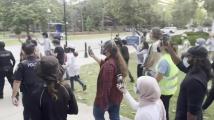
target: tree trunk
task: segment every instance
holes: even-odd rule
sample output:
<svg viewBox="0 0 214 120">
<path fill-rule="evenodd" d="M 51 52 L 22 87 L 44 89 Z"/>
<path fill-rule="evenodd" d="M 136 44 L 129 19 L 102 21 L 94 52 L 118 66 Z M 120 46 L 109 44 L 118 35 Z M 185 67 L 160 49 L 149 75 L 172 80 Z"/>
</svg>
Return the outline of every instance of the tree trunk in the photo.
<svg viewBox="0 0 214 120">
<path fill-rule="evenodd" d="M 214 20 L 213 18 L 212 25 L 212 33 L 214 33 Z"/>
<path fill-rule="evenodd" d="M 29 24 L 26 24 L 26 32 L 27 36 L 30 36 L 30 28 Z"/>
</svg>

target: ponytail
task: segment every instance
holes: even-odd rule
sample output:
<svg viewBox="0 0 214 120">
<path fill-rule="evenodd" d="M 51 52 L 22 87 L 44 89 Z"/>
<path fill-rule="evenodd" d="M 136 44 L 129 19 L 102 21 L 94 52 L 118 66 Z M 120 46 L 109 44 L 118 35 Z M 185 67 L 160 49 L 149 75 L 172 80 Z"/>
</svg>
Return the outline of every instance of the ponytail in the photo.
<svg viewBox="0 0 214 120">
<path fill-rule="evenodd" d="M 58 100 L 58 94 L 57 96 L 58 90 L 56 88 L 56 82 L 47 82 L 48 93 L 49 93 L 54 100 Z"/>
</svg>

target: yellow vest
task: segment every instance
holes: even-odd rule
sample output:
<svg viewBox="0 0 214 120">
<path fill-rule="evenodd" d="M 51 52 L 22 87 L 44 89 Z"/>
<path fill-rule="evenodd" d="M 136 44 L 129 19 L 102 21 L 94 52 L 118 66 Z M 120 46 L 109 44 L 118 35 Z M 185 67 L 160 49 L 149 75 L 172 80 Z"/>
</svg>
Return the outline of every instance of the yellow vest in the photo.
<svg viewBox="0 0 214 120">
<path fill-rule="evenodd" d="M 167 75 L 164 75 L 162 80 L 160 80 L 159 85 L 161 90 L 161 94 L 164 95 L 171 95 L 175 94 L 176 91 L 178 86 L 178 75 L 179 71 L 177 67 L 173 62 L 170 55 L 167 53 L 163 55 L 160 59 L 157 65 L 161 64 L 160 63 L 160 61 L 165 60 L 167 61 L 169 65 L 169 69 L 168 70 Z"/>
</svg>

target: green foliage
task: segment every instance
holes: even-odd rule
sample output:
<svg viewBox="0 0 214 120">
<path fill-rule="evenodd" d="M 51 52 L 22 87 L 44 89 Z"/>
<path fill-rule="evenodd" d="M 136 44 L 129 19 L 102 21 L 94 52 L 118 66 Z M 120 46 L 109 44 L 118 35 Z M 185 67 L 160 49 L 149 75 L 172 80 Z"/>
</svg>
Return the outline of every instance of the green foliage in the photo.
<svg viewBox="0 0 214 120">
<path fill-rule="evenodd" d="M 187 23 L 191 22 L 190 21 L 194 16 L 196 10 L 198 6 L 195 0 L 176 0 L 175 4 L 174 5 L 173 14 L 172 12 L 174 26 L 175 25 L 179 27 L 184 27 Z"/>
<path fill-rule="evenodd" d="M 28 35 L 30 31 L 34 25 L 41 25 L 45 23 L 47 24 L 49 13 L 47 13 L 47 9 L 49 8 L 53 12 L 52 15 L 56 14 L 60 14 L 56 16 L 58 16 L 63 15 L 59 12 L 56 11 L 59 9 L 59 8 L 52 4 L 50 3 L 59 3 L 55 1 L 57 0 L 51 0 L 53 1 L 47 0 L 9 0 L 11 1 L 5 0 L 1 0 L 0 3 L 1 8 L 0 11 L 0 15 L 2 19 L 4 27 L 9 28 L 10 28 L 13 30 L 19 28 L 19 30 L 24 30 Z"/>
<path fill-rule="evenodd" d="M 15 27 L 14 30 L 13 30 L 16 35 L 20 35 L 22 31 L 23 30 L 19 27 Z"/>
<path fill-rule="evenodd" d="M 85 22 L 86 29 L 87 31 L 91 31 L 94 23 L 92 19 L 88 16 Z"/>
<path fill-rule="evenodd" d="M 214 17 L 214 5 L 213 7 L 214 3 L 214 0 L 204 0 L 205 2 L 204 3 L 204 7 L 207 11 L 209 16 Z"/>
<path fill-rule="evenodd" d="M 190 41 L 191 45 L 195 45 L 196 39 L 201 38 L 207 39 L 209 36 L 209 34 L 205 32 L 185 32 L 185 33 L 187 36 L 186 40 L 187 39 Z M 182 43 L 182 38 L 181 40 L 182 35 L 176 35 L 171 38 L 172 43 L 176 44 L 177 45 L 183 44 Z"/>
<path fill-rule="evenodd" d="M 204 22 L 206 18 L 207 14 L 205 9 L 201 8 L 198 7 L 195 12 L 194 18 L 194 22 L 198 25 L 201 26 Z"/>
</svg>

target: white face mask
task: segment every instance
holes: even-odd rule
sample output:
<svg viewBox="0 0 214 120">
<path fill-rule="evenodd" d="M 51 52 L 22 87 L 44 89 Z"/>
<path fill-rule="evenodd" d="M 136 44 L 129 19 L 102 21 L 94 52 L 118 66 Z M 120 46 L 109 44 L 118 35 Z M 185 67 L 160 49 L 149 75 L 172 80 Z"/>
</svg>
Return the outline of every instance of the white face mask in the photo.
<svg viewBox="0 0 214 120">
<path fill-rule="evenodd" d="M 187 68 L 191 65 L 188 63 L 188 58 L 186 57 L 184 57 L 182 63 L 183 61 L 183 65 Z"/>
</svg>

